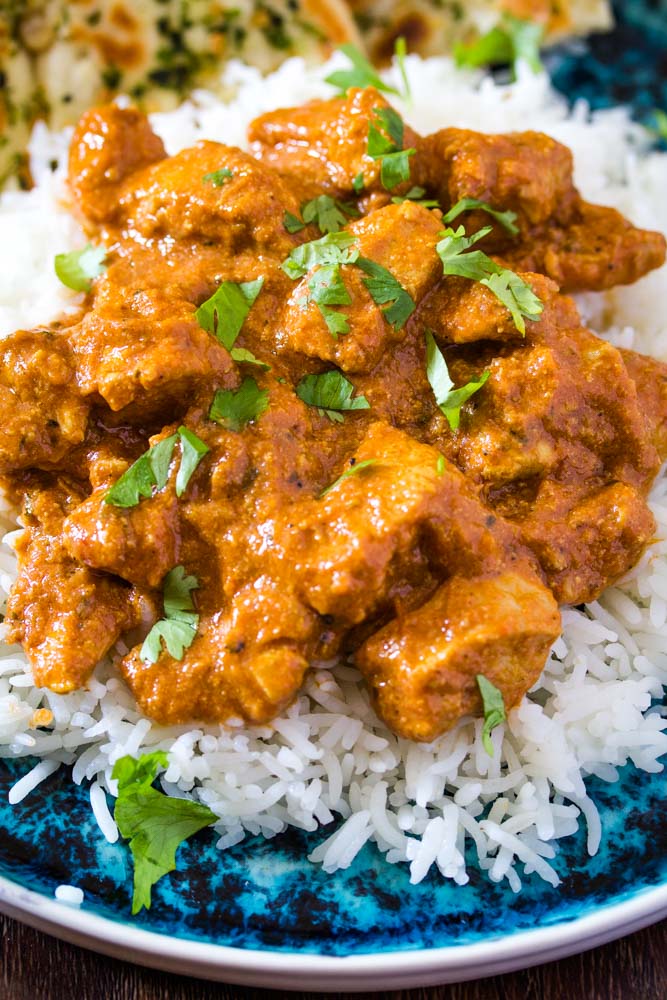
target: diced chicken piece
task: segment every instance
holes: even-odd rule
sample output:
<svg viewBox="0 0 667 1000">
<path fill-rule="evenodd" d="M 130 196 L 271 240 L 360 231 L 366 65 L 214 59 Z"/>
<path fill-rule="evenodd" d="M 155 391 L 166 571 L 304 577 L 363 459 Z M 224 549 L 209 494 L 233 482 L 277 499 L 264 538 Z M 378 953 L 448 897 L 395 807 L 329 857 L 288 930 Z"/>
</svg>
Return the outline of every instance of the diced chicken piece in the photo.
<svg viewBox="0 0 667 1000">
<path fill-rule="evenodd" d="M 475 369 L 448 356 L 456 384 L 462 384 L 482 367 L 492 373 L 482 389 L 473 399 L 462 422 L 458 460 L 462 468 L 480 482 L 496 485 L 533 476 L 543 477 L 559 468 L 559 477 L 595 477 L 603 474 L 638 486 L 654 477 L 659 459 L 649 439 L 635 389 L 618 350 L 582 327 L 573 301 L 559 296 L 546 307 L 540 322 L 527 325 L 526 339 L 494 356 L 493 348 L 475 359 Z"/>
<path fill-rule="evenodd" d="M 143 499 L 135 507 L 124 509 L 105 503 L 104 499 L 109 489 L 109 483 L 74 509 L 64 522 L 63 535 L 65 547 L 72 558 L 92 569 L 103 570 L 143 587 L 158 588 L 165 574 L 179 562 L 180 534 L 178 502 L 172 490 L 161 492 L 150 498 Z"/>
<path fill-rule="evenodd" d="M 546 575 L 549 586 L 560 604 L 579 604 L 595 600 L 604 589 L 629 570 L 638 560 L 655 532 L 655 521 L 640 491 L 624 483 L 613 483 L 581 498 L 581 491 L 571 491 L 557 483 L 546 481 L 537 497 L 532 513 L 522 521 L 520 527 L 523 540 L 535 553 Z"/>
<path fill-rule="evenodd" d="M 181 660 L 175 661 L 164 650 L 154 665 L 141 659 L 139 647 L 123 660 L 122 670 L 140 706 L 150 717 L 167 724 L 189 719 L 220 722 L 232 718 L 241 718 L 250 723 L 266 723 L 289 704 L 301 685 L 307 664 L 317 619 L 284 585 L 261 577 L 238 592 L 227 611 L 201 621 L 198 635 Z"/>
<path fill-rule="evenodd" d="M 485 340 L 520 340 L 522 335 L 517 329 L 511 314 L 489 288 L 479 282 L 456 276 L 445 276 L 422 302 L 417 319 L 420 325 L 432 331 L 438 340 L 448 343 L 462 344 Z M 545 306 L 557 293 L 557 286 L 548 279 L 538 274 L 524 273 L 519 276 L 529 284 Z"/>
<path fill-rule="evenodd" d="M 393 732 L 409 740 L 432 741 L 457 723 L 462 716 L 481 714 L 482 704 L 476 677 L 481 673 L 502 692 L 507 710 L 515 706 L 540 675 L 550 648 L 560 633 L 560 617 L 554 598 L 536 577 L 526 576 L 508 569 L 487 577 L 452 576 L 424 606 L 389 623 L 364 644 L 355 657 L 372 691 L 378 712 Z"/>
<path fill-rule="evenodd" d="M 126 301 L 119 301 L 113 310 L 89 312 L 79 324 L 71 329 L 69 336 L 75 360 L 78 386 L 84 396 L 99 394 L 111 410 L 119 411 L 132 404 L 135 411 L 144 415 L 164 409 L 166 400 L 190 402 L 198 387 L 209 384 L 222 384 L 238 378 L 229 354 L 216 338 L 201 328 L 194 315 L 195 306 L 187 302 L 176 302 L 155 289 L 137 291 Z M 113 281 L 113 267 L 100 281 Z"/>
<path fill-rule="evenodd" d="M 371 86 L 364 89 L 351 88 L 344 97 L 311 101 L 296 108 L 281 109 L 267 113 L 255 119 L 248 128 L 248 136 L 253 154 L 281 173 L 299 175 L 299 183 L 311 183 L 335 195 L 354 197 L 356 193 L 353 183 L 361 173 L 364 193 L 383 190 L 380 179 L 381 163 L 367 155 L 369 124 L 375 118 L 374 110 L 390 107 L 385 98 Z M 404 126 L 403 149 L 415 148 L 419 138 L 408 126 Z M 415 181 L 408 181 L 392 189 L 392 194 L 403 194 Z"/>
<path fill-rule="evenodd" d="M 573 159 L 569 149 L 543 133 L 527 132 L 493 135 L 455 128 L 448 128 L 423 138 L 419 147 L 415 168 L 424 186 L 435 192 L 445 212 L 462 198 L 478 199 L 501 211 L 511 210 L 517 213 L 520 227 L 541 223 L 555 215 L 566 215 L 577 196 L 572 181 Z M 493 217 L 477 211 L 474 216 L 464 216 L 468 233 L 494 222 Z M 495 224 L 498 234 L 503 231 Z"/>
<path fill-rule="evenodd" d="M 417 442 L 404 433 L 380 422 L 371 425 L 355 456 L 355 464 L 371 463 L 357 474 L 349 474 L 355 465 L 346 466 L 346 476 L 321 498 L 294 507 L 289 515 L 294 541 L 288 551 L 294 585 L 305 601 L 321 615 L 331 615 L 349 625 L 356 625 L 387 604 L 404 599 L 405 579 L 416 565 L 424 576 L 428 576 L 420 547 L 438 573 L 459 569 L 474 574 L 511 556 L 517 559 L 515 538 L 510 528 L 495 517 L 477 500 L 462 475 L 433 448 Z"/>
<path fill-rule="evenodd" d="M 347 318 L 350 332 L 332 335 L 318 306 L 308 299 L 310 294 L 309 285 L 315 271 L 306 276 L 295 288 L 283 314 L 283 319 L 276 332 L 279 350 L 333 362 L 345 371 L 368 372 L 376 365 L 389 345 L 401 341 L 407 333 L 406 323 L 392 325 L 382 314 L 391 305 L 376 303 L 365 283 L 370 277 L 356 264 L 342 265 L 342 273 L 351 304 L 332 308 Z M 357 238 L 356 248 L 361 256 L 386 268 L 416 304 L 435 283 L 442 272 L 442 266 L 435 249 L 442 223 L 440 218 L 417 204 L 405 202 L 382 208 L 350 226 L 350 230 Z"/>
<path fill-rule="evenodd" d="M 126 178 L 139 169 L 164 158 L 166 154 L 163 143 L 153 132 L 145 115 L 133 108 L 121 108 L 114 104 L 90 110 L 83 115 L 75 129 L 70 148 L 69 163 L 69 183 L 76 208 L 83 217 L 95 224 L 114 221 L 119 211 L 118 194 L 121 185 Z"/>
<path fill-rule="evenodd" d="M 120 193 L 119 208 L 126 229 L 142 238 L 169 236 L 178 241 L 216 241 L 219 256 L 235 255 L 247 251 L 284 257 L 302 239 L 287 232 L 283 225 L 285 213 L 299 214 L 299 203 L 294 194 L 275 173 L 243 151 L 214 142 L 204 141 L 132 175 L 124 184 Z"/>
<path fill-rule="evenodd" d="M 83 686 L 97 663 L 114 644 L 120 635 L 140 621 L 142 608 L 138 599 L 129 588 L 109 577 L 95 573 L 73 560 L 66 551 L 59 533 L 68 504 L 54 491 L 36 493 L 31 504 L 32 518 L 38 522 L 25 530 L 18 540 L 19 574 L 8 599 L 5 621 L 8 626 L 8 641 L 22 643 L 30 661 L 36 685 L 46 686 L 60 694 Z"/>
<path fill-rule="evenodd" d="M 629 375 L 635 381 L 640 409 L 646 419 L 652 440 L 662 460 L 667 459 L 667 364 L 650 357 L 628 350 L 621 349 L 620 352 Z"/>
<path fill-rule="evenodd" d="M 0 472 L 33 467 L 50 468 L 61 462 L 68 452 L 84 439 L 90 406 L 76 391 L 71 353 L 64 335 L 47 330 L 19 331 L 3 341 L 0 350 L 0 401 L 3 417 L 0 427 Z"/>
<path fill-rule="evenodd" d="M 664 263 L 666 243 L 663 234 L 636 228 L 616 210 L 579 201 L 574 211 L 562 220 L 558 215 L 542 230 L 531 233 L 529 242 L 503 247 L 503 257 L 516 269 L 542 272 L 557 282 L 563 291 L 572 292 L 589 290 L 600 291 L 619 285 L 630 284 Z"/>
</svg>

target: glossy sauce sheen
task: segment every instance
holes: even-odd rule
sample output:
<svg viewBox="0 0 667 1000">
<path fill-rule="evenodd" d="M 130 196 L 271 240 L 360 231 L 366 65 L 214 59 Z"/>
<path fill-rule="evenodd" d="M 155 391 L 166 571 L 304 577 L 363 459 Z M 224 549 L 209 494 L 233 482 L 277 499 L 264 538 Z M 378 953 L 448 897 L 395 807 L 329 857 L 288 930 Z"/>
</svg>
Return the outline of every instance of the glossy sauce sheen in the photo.
<svg viewBox="0 0 667 1000">
<path fill-rule="evenodd" d="M 584 328 L 567 292 L 631 282 L 664 261 L 663 236 L 638 230 L 613 210 L 585 204 L 573 186 L 570 151 L 538 132 L 492 136 L 451 128 L 423 139 L 405 127 L 412 176 L 392 196 L 420 184 L 445 212 L 463 196 L 516 212 L 520 235 L 512 238 L 481 209 L 461 216 L 468 234 L 494 223 L 480 247 L 520 273 L 543 302 L 543 315 L 520 335 L 505 307 L 480 283 L 444 275 L 435 247 L 443 228 L 442 213 L 411 201 L 394 204 L 367 149 L 369 117 L 387 104 L 376 91 L 352 89 L 345 97 L 266 114 L 250 125 L 251 153 L 208 141 L 168 158 L 145 118 L 133 109 L 103 108 L 86 113 L 75 132 L 69 157 L 72 203 L 95 241 L 108 247 L 107 265 L 76 320 L 3 340 L 0 362 L 0 468 L 6 485 L 22 504 L 25 529 L 18 543 L 19 575 L 7 605 L 10 639 L 24 643 L 38 683 L 62 692 L 78 688 L 121 635 L 131 647 L 120 667 L 142 710 L 160 722 L 270 720 L 294 698 L 311 661 L 351 652 L 368 680 L 378 711 L 396 733 L 428 741 L 482 706 L 475 677 L 482 673 L 501 690 L 508 708 L 535 682 L 560 626 L 558 604 L 588 602 L 635 563 L 655 530 L 645 497 L 667 448 L 667 365 L 614 348 Z M 354 265 L 342 265 L 349 332 L 333 338 L 316 303 L 303 302 L 309 276 L 293 281 L 279 268 L 292 249 L 322 235 L 313 224 L 292 235 L 284 227 L 285 212 L 299 216 L 303 202 L 323 193 L 356 205 L 361 217 L 347 223 L 362 256 L 387 268 L 417 304 L 401 328 L 389 324 Z M 209 447 L 181 498 L 174 491 L 181 446 L 176 446 L 166 487 L 128 509 L 104 503 L 109 489 L 141 454 L 184 424 Z M 196 577 L 197 636 L 179 661 L 163 650 L 155 664 L 141 659 L 141 640 L 162 614 L 162 579 L 177 564 Z M 261 279 L 265 281 L 235 343 L 271 366 L 269 371 L 234 361 L 220 340 L 200 327 L 194 312 L 222 283 Z M 425 330 L 432 329 L 457 387 L 488 370 L 488 382 L 464 405 L 459 429 L 452 432 L 427 380 Z M 341 370 L 370 404 L 336 423 L 294 393 L 303 375 Z M 249 376 L 268 392 L 268 409 L 239 431 L 228 430 L 207 416 L 216 390 L 235 389 Z M 225 168 L 233 175 L 217 187 L 203 177 Z M 370 463 L 323 494 L 347 469 Z M 362 173 L 364 188 L 357 196 L 353 182 Z"/>
</svg>

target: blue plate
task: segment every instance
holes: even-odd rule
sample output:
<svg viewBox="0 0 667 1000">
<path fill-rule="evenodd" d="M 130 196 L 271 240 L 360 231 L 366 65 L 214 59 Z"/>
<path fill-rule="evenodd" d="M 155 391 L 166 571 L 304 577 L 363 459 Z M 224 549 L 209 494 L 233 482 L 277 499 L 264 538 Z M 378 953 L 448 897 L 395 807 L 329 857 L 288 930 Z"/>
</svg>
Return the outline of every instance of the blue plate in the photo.
<svg viewBox="0 0 667 1000">
<path fill-rule="evenodd" d="M 271 841 L 253 839 L 220 854 L 210 831 L 200 834 L 179 850 L 179 870 L 154 888 L 152 911 L 130 918 L 132 871 L 127 846 L 107 844 L 92 818 L 87 789 L 74 786 L 65 770 L 51 777 L 36 793 L 14 808 L 7 804 L 7 790 L 34 762 L 0 762 L 0 907 L 17 917 L 91 947 L 161 967 L 255 985 L 321 989 L 391 988 L 475 977 L 557 957 L 598 944 L 667 915 L 667 803 L 664 774 L 647 775 L 626 767 L 619 782 L 611 786 L 592 779 L 588 787 L 602 814 L 604 832 L 600 852 L 593 860 L 586 855 L 584 831 L 568 839 L 554 863 L 563 881 L 557 890 L 532 875 L 518 897 L 506 885 L 492 885 L 471 867 L 471 884 L 459 888 L 433 874 L 418 886 L 410 886 L 405 866 L 388 866 L 372 846 L 367 846 L 350 869 L 328 876 L 304 858 L 330 831 L 307 835 L 294 830 Z M 596 108 L 629 101 L 641 120 L 655 107 L 667 108 L 667 3 L 623 3 L 620 13 L 624 21 L 614 33 L 592 37 L 585 53 L 580 43 L 551 52 L 547 61 L 555 84 L 572 100 L 583 96 Z M 60 883 L 76 884 L 86 892 L 81 912 L 56 902 L 52 893 Z"/>
</svg>

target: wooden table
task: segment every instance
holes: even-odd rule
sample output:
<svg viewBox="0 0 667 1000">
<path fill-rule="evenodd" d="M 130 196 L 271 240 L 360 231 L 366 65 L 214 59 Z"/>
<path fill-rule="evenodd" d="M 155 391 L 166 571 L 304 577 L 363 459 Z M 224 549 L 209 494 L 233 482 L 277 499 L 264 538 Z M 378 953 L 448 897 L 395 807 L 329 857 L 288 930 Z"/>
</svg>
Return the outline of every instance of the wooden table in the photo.
<svg viewBox="0 0 667 1000">
<path fill-rule="evenodd" d="M 286 995 L 282 992 L 251 989 L 176 976 L 116 961 L 64 943 L 1 916 L 2 958 L 0 982 L 0 1000 L 215 1000 L 246 997 L 250 1000 L 273 1000 Z M 667 996 L 667 925 L 667 920 L 641 932 L 581 955 L 525 971 L 464 984 L 384 993 L 386 1000 L 558 1000 L 665 1000 Z M 339 994 L 287 994 L 297 1000 L 344 996 Z"/>
</svg>

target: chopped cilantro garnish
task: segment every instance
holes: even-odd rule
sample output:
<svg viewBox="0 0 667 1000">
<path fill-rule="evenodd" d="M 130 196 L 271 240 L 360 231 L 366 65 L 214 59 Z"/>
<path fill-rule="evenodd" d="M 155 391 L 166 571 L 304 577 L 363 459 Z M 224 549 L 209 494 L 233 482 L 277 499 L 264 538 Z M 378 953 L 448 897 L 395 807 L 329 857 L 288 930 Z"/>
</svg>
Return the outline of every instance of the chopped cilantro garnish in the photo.
<svg viewBox="0 0 667 1000">
<path fill-rule="evenodd" d="M 413 201 L 427 208 L 439 207 L 439 202 L 434 199 L 426 199 L 423 197 L 426 192 L 424 188 L 419 186 L 414 186 L 409 190 L 405 196 L 393 196 L 391 199 L 392 203 L 399 204 L 408 201 Z"/>
<path fill-rule="evenodd" d="M 176 850 L 181 843 L 205 827 L 214 824 L 218 818 L 208 807 L 188 799 L 168 796 L 152 787 L 159 768 L 167 769 L 169 759 L 164 751 L 154 751 L 137 759 L 126 755 L 115 762 L 112 776 L 118 783 L 118 795 L 114 810 L 114 817 L 121 836 L 128 840 L 134 863 L 132 914 L 136 915 L 142 908 L 151 909 L 151 888 L 159 879 L 176 868 Z"/>
<path fill-rule="evenodd" d="M 180 660 L 195 638 L 199 622 L 199 618 L 192 600 L 191 591 L 200 587 L 196 576 L 186 576 L 184 567 L 180 565 L 168 572 L 164 579 L 163 594 L 164 617 L 154 624 L 143 643 L 140 652 L 140 658 L 147 663 L 156 663 L 161 653 L 163 641 L 169 654 L 175 659 Z"/>
<path fill-rule="evenodd" d="M 415 154 L 415 148 L 403 149 L 404 125 L 400 115 L 391 107 L 375 107 L 373 111 L 373 119 L 369 120 L 367 152 L 372 159 L 381 161 L 381 182 L 387 191 L 410 179 L 410 170 L 409 157 Z"/>
<path fill-rule="evenodd" d="M 365 182 L 363 172 L 359 172 L 354 178 L 352 182 L 352 186 L 355 193 L 359 194 L 363 191 Z"/>
<path fill-rule="evenodd" d="M 543 69 L 539 54 L 540 46 L 544 31 L 544 27 L 534 21 L 521 19 L 506 13 L 500 25 L 494 27 L 487 33 L 469 45 L 459 43 L 454 49 L 457 65 L 474 68 L 496 64 L 507 63 L 515 64 L 520 60 L 525 61 L 536 74 Z"/>
<path fill-rule="evenodd" d="M 181 444 L 181 460 L 176 478 L 175 489 L 177 497 L 181 497 L 185 491 L 191 478 L 202 459 L 211 449 L 195 434 L 184 426 L 179 426 L 178 433 Z"/>
<path fill-rule="evenodd" d="M 536 322 L 543 310 L 543 305 L 530 286 L 514 272 L 497 264 L 482 251 L 470 251 L 471 246 L 490 232 L 492 227 L 486 227 L 467 237 L 461 225 L 457 230 L 447 229 L 442 233 L 442 238 L 435 248 L 441 259 L 444 275 L 459 275 L 487 286 L 499 300 L 510 312 L 517 330 L 525 336 L 525 326 L 524 317 Z"/>
<path fill-rule="evenodd" d="M 346 224 L 349 218 L 358 218 L 360 213 L 353 204 L 338 201 L 327 195 L 321 195 L 301 205 L 302 221 L 287 211 L 284 216 L 283 225 L 291 233 L 301 231 L 306 225 L 314 222 L 323 234 L 336 233 Z"/>
<path fill-rule="evenodd" d="M 354 385 L 338 371 L 329 371 L 321 374 L 313 374 L 303 377 L 296 388 L 296 393 L 306 404 L 318 408 L 320 415 L 325 415 L 334 422 L 343 422 L 342 411 L 369 409 L 369 403 L 362 394 L 353 398 Z"/>
<path fill-rule="evenodd" d="M 349 332 L 349 323 L 347 317 L 342 313 L 335 311 L 332 306 L 351 304 L 352 299 L 343 281 L 339 263 L 331 263 L 322 265 L 314 271 L 307 282 L 308 292 L 298 300 L 304 309 L 312 302 L 317 306 L 327 326 L 330 333 L 334 339 Z"/>
<path fill-rule="evenodd" d="M 347 469 L 329 486 L 320 493 L 319 499 L 321 499 L 345 480 L 357 474 L 361 471 L 370 467 L 378 464 L 378 460 L 374 459 L 369 459 L 356 463 Z"/>
<path fill-rule="evenodd" d="M 436 472 L 439 477 L 441 477 L 444 475 L 446 468 L 446 461 L 444 455 L 440 454 L 437 459 L 436 464 Z"/>
<path fill-rule="evenodd" d="M 301 245 L 293 249 L 281 266 L 283 271 L 294 280 L 302 277 L 317 265 L 352 263 L 356 260 L 359 251 L 353 248 L 356 239 L 350 232 L 342 232 L 330 233 L 318 239 Z"/>
<path fill-rule="evenodd" d="M 288 211 L 285 211 L 283 218 L 283 226 L 289 233 L 293 234 L 302 230 L 306 224 L 304 221 Z"/>
<path fill-rule="evenodd" d="M 426 346 L 427 350 L 426 363 L 427 377 L 433 391 L 437 404 L 447 420 L 451 429 L 456 430 L 459 426 L 461 409 L 465 402 L 484 385 L 490 376 L 490 371 L 485 371 L 477 380 L 471 380 L 465 385 L 456 389 L 451 379 L 447 365 L 443 355 L 439 349 L 431 332 L 426 330 Z"/>
<path fill-rule="evenodd" d="M 154 490 L 159 491 L 165 487 L 169 474 L 169 469 L 176 442 L 180 440 L 181 448 L 181 459 L 176 479 L 176 493 L 179 498 L 185 491 L 192 475 L 203 457 L 211 449 L 185 426 L 180 426 L 176 434 L 168 436 L 139 457 L 116 482 L 103 498 L 106 504 L 124 508 L 129 508 L 137 505 L 141 499 L 151 497 Z"/>
<path fill-rule="evenodd" d="M 352 65 L 350 69 L 339 70 L 335 71 L 325 78 L 325 82 L 339 89 L 342 94 L 346 93 L 348 89 L 355 87 L 364 88 L 370 86 L 381 92 L 390 93 L 398 95 L 398 91 L 383 81 L 357 47 L 350 43 L 346 43 L 339 46 L 339 50 L 347 57 Z"/>
<path fill-rule="evenodd" d="M 400 36 L 395 40 L 394 52 L 403 84 L 403 97 L 408 103 L 412 104 L 412 95 L 406 68 L 405 62 L 407 54 L 407 44 L 405 36 Z"/>
<path fill-rule="evenodd" d="M 255 280 L 238 284 L 230 281 L 223 281 L 213 295 L 196 310 L 195 317 L 200 326 L 208 332 L 214 334 L 227 350 L 231 350 L 247 316 L 263 285 L 264 277 Z"/>
<path fill-rule="evenodd" d="M 151 497 L 154 488 L 158 491 L 165 487 L 168 477 L 170 464 L 178 435 L 172 434 L 155 445 L 137 459 L 116 482 L 104 497 L 104 503 L 127 509 L 138 504 L 141 498 Z"/>
<path fill-rule="evenodd" d="M 461 198 L 443 217 L 443 222 L 450 224 L 463 212 L 478 209 L 484 210 L 488 214 L 492 216 L 510 235 L 517 235 L 519 230 L 515 223 L 517 216 L 515 212 L 508 210 L 503 212 L 495 209 L 487 203 L 478 199 L 472 198 Z"/>
<path fill-rule="evenodd" d="M 215 187 L 222 187 L 227 181 L 233 177 L 233 172 L 228 168 L 222 168 L 220 169 L 203 175 L 202 179 L 203 183 L 209 183 Z"/>
<path fill-rule="evenodd" d="M 490 735 L 495 728 L 506 720 L 506 714 L 502 692 L 483 675 L 477 674 L 476 679 L 482 700 L 484 715 L 484 722 L 482 734 L 482 740 L 485 750 L 491 756 L 495 755 Z"/>
<path fill-rule="evenodd" d="M 667 142 L 667 114 L 663 109 L 656 108 L 651 111 L 648 122 L 645 125 L 648 131 L 650 132 L 663 142 Z"/>
<path fill-rule="evenodd" d="M 381 305 L 390 304 L 383 312 L 384 317 L 396 330 L 401 329 L 416 307 L 413 299 L 393 275 L 384 267 L 364 257 L 359 257 L 355 264 L 369 276 L 363 279 L 363 283 L 367 288 L 376 304 Z"/>
<path fill-rule="evenodd" d="M 267 371 L 271 370 L 271 366 L 257 358 L 252 352 L 246 349 L 233 347 L 230 353 L 232 358 L 239 363 L 253 364 L 263 370 Z"/>
<path fill-rule="evenodd" d="M 105 271 L 104 262 L 106 255 L 106 250 L 102 247 L 95 248 L 90 243 L 81 250 L 62 253 L 55 256 L 54 265 L 56 275 L 65 286 L 76 291 L 88 292 L 91 287 L 92 280 L 100 276 Z"/>
<path fill-rule="evenodd" d="M 215 395 L 209 411 L 209 418 L 231 431 L 239 432 L 250 422 L 260 417 L 267 410 L 269 403 L 269 394 L 267 390 L 260 389 L 253 377 L 246 377 L 237 390 L 218 390 Z"/>
</svg>

